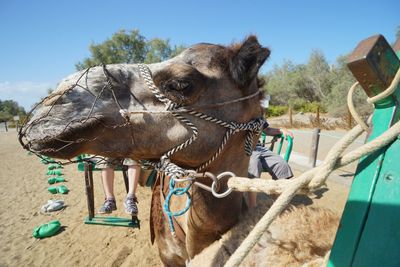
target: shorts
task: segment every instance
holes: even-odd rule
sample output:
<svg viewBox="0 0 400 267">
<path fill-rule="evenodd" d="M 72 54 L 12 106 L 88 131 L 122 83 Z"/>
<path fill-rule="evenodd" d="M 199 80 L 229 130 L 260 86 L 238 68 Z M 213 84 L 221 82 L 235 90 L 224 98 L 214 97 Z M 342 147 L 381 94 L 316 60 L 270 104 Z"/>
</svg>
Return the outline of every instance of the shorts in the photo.
<svg viewBox="0 0 400 267">
<path fill-rule="evenodd" d="M 291 169 L 287 162 L 280 156 L 266 148 L 262 146 L 257 145 L 255 149 L 252 153 L 250 157 L 248 172 L 248 178 L 260 178 L 262 171 L 267 171 L 271 175 L 274 180 L 279 179 L 287 179 L 293 177 L 293 174 Z"/>
<path fill-rule="evenodd" d="M 131 166 L 140 165 L 137 161 L 127 158 L 123 159 L 117 158 L 109 158 L 103 157 L 105 158 L 100 159 L 98 163 L 96 163 L 96 168 L 99 169 L 114 168 L 117 166 L 125 165 L 126 166 Z"/>
</svg>

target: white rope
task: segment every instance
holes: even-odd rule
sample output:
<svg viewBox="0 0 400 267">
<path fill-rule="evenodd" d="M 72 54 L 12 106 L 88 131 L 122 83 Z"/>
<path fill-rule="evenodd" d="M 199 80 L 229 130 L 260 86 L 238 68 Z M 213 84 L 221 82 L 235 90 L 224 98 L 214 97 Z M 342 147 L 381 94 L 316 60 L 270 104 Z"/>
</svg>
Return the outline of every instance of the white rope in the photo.
<svg viewBox="0 0 400 267">
<path fill-rule="evenodd" d="M 362 118 L 360 117 L 355 108 L 353 102 L 353 95 L 355 90 L 359 84 L 359 82 L 355 82 L 350 88 L 348 92 L 347 99 L 348 107 L 351 114 L 356 122 L 362 127 L 364 131 L 368 132 L 369 130 L 369 128 Z"/>
<path fill-rule="evenodd" d="M 228 187 L 236 191 L 247 192 L 247 191 L 254 192 L 263 192 L 269 194 L 280 194 L 297 180 L 302 179 L 307 179 L 303 176 L 310 176 L 307 182 L 315 182 L 319 185 L 324 183 L 324 181 L 318 181 L 316 174 L 324 167 L 321 165 L 304 173 L 296 179 L 284 180 L 277 180 L 251 179 L 239 177 L 230 178 L 228 182 Z M 399 122 L 395 124 L 388 130 L 380 136 L 368 143 L 342 156 L 338 157 L 335 165 L 334 170 L 340 168 L 353 162 L 362 157 L 374 152 L 380 148 L 385 146 L 397 138 L 400 133 L 400 124 Z M 360 126 L 356 126 L 348 135 L 352 135 L 351 139 L 356 137 L 362 130 Z M 300 191 L 306 193 L 310 191 L 310 185 L 312 189 L 319 186 L 313 186 L 309 183 L 308 187 L 300 188 Z"/>
<path fill-rule="evenodd" d="M 276 181 L 272 183 L 266 184 L 258 188 L 259 181 L 253 182 L 243 186 L 244 181 L 237 178 L 231 178 L 228 182 L 228 187 L 241 191 L 246 188 L 254 192 L 258 190 L 270 193 L 282 193 L 267 212 L 256 225 L 225 265 L 227 267 L 239 266 L 243 260 L 258 241 L 269 226 L 289 204 L 292 199 L 298 192 L 298 191 L 307 187 L 312 190 L 317 188 L 324 184 L 329 175 L 334 169 L 348 164 L 389 144 L 400 136 L 400 121 L 399 121 L 379 137 L 357 149 L 341 157 L 342 152 L 363 132 L 363 127 L 359 125 L 356 126 L 340 140 L 329 152 L 326 159 L 322 165 L 315 168 L 302 174 L 299 178 L 288 181 Z M 400 79 L 400 69 L 388 89 L 392 93 L 399 83 Z M 376 98 L 368 99 L 373 103 L 391 95 L 383 92 Z"/>
</svg>

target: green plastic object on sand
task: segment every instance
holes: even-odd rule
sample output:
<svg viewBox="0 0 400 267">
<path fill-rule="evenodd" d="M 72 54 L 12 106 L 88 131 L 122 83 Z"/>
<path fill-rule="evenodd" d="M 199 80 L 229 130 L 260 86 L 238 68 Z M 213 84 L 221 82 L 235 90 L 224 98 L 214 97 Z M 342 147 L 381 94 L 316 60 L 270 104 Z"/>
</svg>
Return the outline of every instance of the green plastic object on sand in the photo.
<svg viewBox="0 0 400 267">
<path fill-rule="evenodd" d="M 49 170 L 47 171 L 47 175 L 55 175 L 59 176 L 63 175 L 61 170 L 59 169 L 55 169 L 53 170 Z"/>
<path fill-rule="evenodd" d="M 51 158 L 47 157 L 42 157 L 41 162 L 44 164 L 55 163 L 55 160 Z"/>
<path fill-rule="evenodd" d="M 58 192 L 57 187 L 51 186 L 52 187 L 48 187 L 48 191 L 53 194 L 59 193 Z"/>
<path fill-rule="evenodd" d="M 69 191 L 69 189 L 64 185 L 62 185 L 57 188 L 58 192 L 59 193 L 63 194 L 67 194 Z"/>
<path fill-rule="evenodd" d="M 69 190 L 65 185 L 63 185 L 56 187 L 54 186 L 48 187 L 48 191 L 53 194 L 59 193 L 62 194 L 66 194 L 70 191 Z"/>
<path fill-rule="evenodd" d="M 38 238 L 43 238 L 50 237 L 54 235 L 61 230 L 61 223 L 57 220 L 53 220 L 46 224 L 43 224 L 38 227 L 34 228 L 33 235 L 33 237 Z"/>
<path fill-rule="evenodd" d="M 63 182 L 67 181 L 61 176 L 54 176 L 56 177 L 52 177 L 48 178 L 48 183 L 51 184 L 62 182 Z"/>
<path fill-rule="evenodd" d="M 52 163 L 48 165 L 48 170 L 59 169 L 63 169 L 63 166 L 59 164 L 55 163 Z"/>
</svg>

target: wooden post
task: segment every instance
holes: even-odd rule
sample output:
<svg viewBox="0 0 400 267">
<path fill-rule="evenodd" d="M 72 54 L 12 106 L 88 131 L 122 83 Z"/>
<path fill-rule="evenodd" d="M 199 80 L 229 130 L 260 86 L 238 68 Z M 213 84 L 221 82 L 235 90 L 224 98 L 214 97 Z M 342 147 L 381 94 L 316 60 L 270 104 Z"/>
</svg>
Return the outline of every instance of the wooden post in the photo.
<svg viewBox="0 0 400 267">
<path fill-rule="evenodd" d="M 289 123 L 290 127 L 293 127 L 293 122 L 292 113 L 292 109 L 290 106 L 288 110 L 289 119 Z"/>
<path fill-rule="evenodd" d="M 92 167 L 91 163 L 86 162 L 84 163 L 85 183 L 85 188 L 87 199 L 87 203 L 89 216 L 89 220 L 92 220 L 94 217 L 94 195 L 93 180 L 93 176 Z"/>
<path fill-rule="evenodd" d="M 317 122 L 317 126 L 320 127 L 320 108 L 321 107 L 317 106 L 316 117 Z"/>
<path fill-rule="evenodd" d="M 318 151 L 320 132 L 320 128 L 315 128 L 312 135 L 312 140 L 310 152 L 309 157 L 309 163 L 310 167 L 314 168 L 316 165 Z"/>
<path fill-rule="evenodd" d="M 6 131 L 7 133 L 8 131 L 7 121 L 4 122 Z"/>
</svg>

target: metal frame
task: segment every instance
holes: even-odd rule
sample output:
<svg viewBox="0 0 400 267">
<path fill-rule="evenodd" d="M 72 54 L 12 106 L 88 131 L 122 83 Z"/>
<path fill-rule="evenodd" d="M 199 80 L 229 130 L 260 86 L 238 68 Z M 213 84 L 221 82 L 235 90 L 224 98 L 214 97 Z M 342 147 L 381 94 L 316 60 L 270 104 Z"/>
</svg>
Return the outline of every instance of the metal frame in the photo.
<svg viewBox="0 0 400 267">
<path fill-rule="evenodd" d="M 99 216 L 95 215 L 94 211 L 95 207 L 94 202 L 94 197 L 93 174 L 93 165 L 88 162 L 84 162 L 85 187 L 86 194 L 87 198 L 88 214 L 84 221 L 85 224 L 101 225 L 112 226 L 120 226 L 125 227 L 140 228 L 140 221 L 136 216 L 132 216 L 132 218 L 126 218 L 107 216 Z M 128 193 L 128 182 L 127 169 L 122 167 L 123 176 L 126 190 Z"/>
<path fill-rule="evenodd" d="M 289 136 L 286 136 L 286 139 L 282 134 L 281 136 L 277 136 L 278 139 L 280 139 L 279 146 L 278 144 L 277 154 L 280 155 L 281 153 L 282 148 L 284 140 L 288 141 L 287 142 L 287 145 L 284 156 L 283 157 L 286 162 L 288 162 L 292 151 L 293 143 L 293 138 Z M 269 150 L 273 151 L 274 149 L 275 142 L 277 141 L 276 137 L 273 137 Z M 261 135 L 262 140 L 261 142 L 263 146 L 265 146 L 266 140 L 266 136 L 267 136 L 263 131 Z"/>
</svg>

